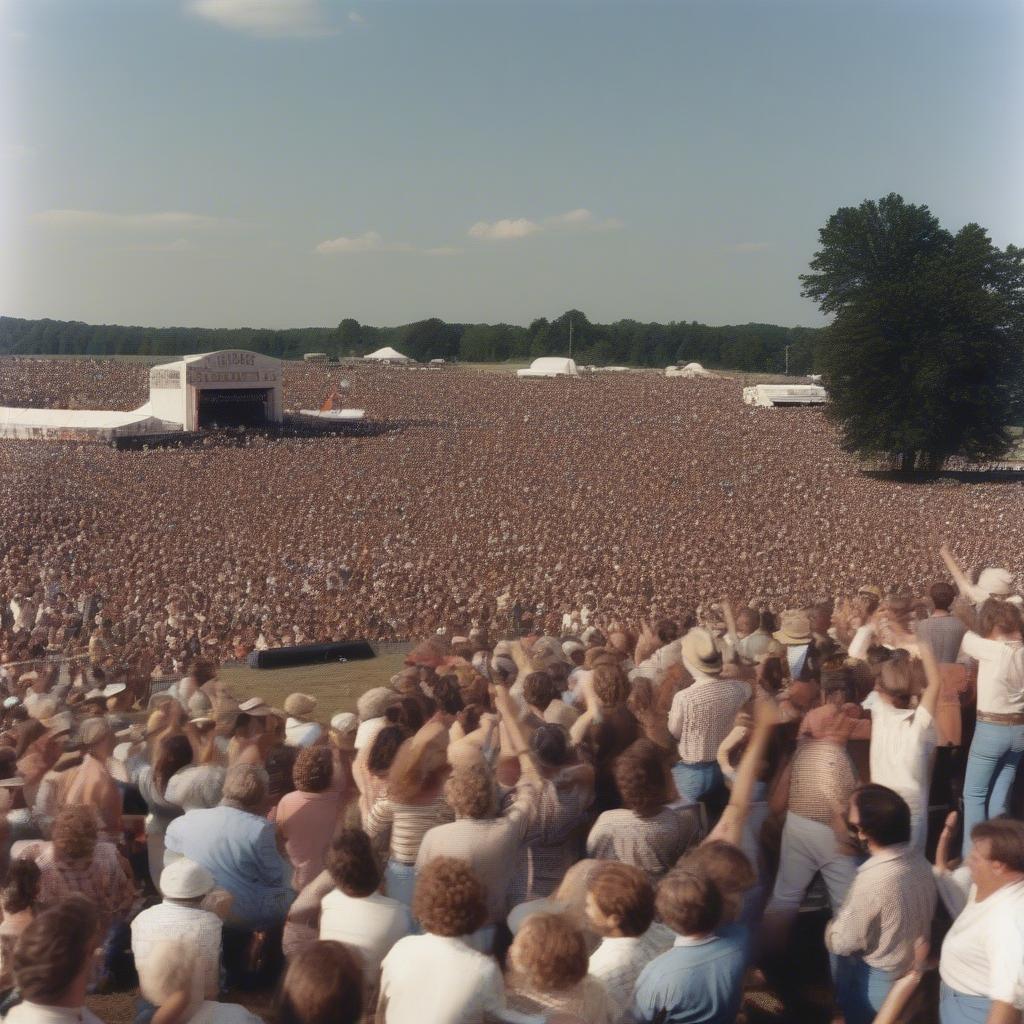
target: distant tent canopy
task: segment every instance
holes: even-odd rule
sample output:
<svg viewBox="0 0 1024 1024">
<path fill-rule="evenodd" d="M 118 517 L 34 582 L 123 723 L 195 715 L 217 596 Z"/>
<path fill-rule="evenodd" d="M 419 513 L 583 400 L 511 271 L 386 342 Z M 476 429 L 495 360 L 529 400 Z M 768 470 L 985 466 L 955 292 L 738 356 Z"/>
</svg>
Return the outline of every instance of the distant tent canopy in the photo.
<svg viewBox="0 0 1024 1024">
<path fill-rule="evenodd" d="M 706 369 L 698 362 L 691 362 L 682 366 L 671 366 L 666 368 L 665 374 L 669 377 L 677 377 L 694 378 L 698 377 L 709 378 L 717 376 Z"/>
<path fill-rule="evenodd" d="M 534 360 L 528 369 L 521 369 L 516 372 L 518 377 L 536 377 L 579 376 L 579 372 L 574 360 L 561 357 L 542 357 Z"/>
<path fill-rule="evenodd" d="M 408 363 L 413 362 L 410 358 L 391 347 L 384 347 L 363 357 L 365 359 L 380 362 L 385 362 Z"/>
</svg>

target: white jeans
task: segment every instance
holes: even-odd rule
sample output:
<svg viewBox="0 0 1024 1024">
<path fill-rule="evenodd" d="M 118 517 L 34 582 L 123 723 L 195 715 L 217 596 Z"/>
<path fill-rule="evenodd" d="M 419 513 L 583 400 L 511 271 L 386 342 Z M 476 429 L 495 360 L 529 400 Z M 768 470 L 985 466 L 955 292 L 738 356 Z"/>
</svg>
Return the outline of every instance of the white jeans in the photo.
<svg viewBox="0 0 1024 1024">
<path fill-rule="evenodd" d="M 779 868 L 772 896 L 765 911 L 766 917 L 774 913 L 784 915 L 796 912 L 816 871 L 820 871 L 827 887 L 834 914 L 839 909 L 853 881 L 857 866 L 854 858 L 838 852 L 836 836 L 831 828 L 788 811 L 782 835 Z"/>
</svg>

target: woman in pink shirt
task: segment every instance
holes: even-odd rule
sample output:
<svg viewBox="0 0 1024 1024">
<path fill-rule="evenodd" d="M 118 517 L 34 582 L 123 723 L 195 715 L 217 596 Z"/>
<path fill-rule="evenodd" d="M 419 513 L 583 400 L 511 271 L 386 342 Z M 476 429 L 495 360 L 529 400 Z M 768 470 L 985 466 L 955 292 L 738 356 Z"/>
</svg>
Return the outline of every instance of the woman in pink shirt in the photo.
<svg viewBox="0 0 1024 1024">
<path fill-rule="evenodd" d="M 330 747 L 320 745 L 301 749 L 296 759 L 292 774 L 296 790 L 283 796 L 269 816 L 277 825 L 285 840 L 286 852 L 294 870 L 292 886 L 298 892 L 323 870 L 325 856 L 331 841 L 342 805 L 342 795 L 333 784 L 334 778 L 334 760 Z"/>
</svg>

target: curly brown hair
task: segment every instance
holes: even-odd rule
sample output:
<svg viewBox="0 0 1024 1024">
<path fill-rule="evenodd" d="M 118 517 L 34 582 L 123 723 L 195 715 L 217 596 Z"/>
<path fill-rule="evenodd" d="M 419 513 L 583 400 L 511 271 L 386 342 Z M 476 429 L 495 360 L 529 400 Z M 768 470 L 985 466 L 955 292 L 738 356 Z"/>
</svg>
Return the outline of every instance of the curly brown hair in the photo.
<svg viewBox="0 0 1024 1024">
<path fill-rule="evenodd" d="M 611 861 L 602 864 L 592 875 L 588 884 L 588 891 L 597 907 L 605 917 L 615 917 L 618 921 L 618 928 L 625 936 L 636 937 L 644 934 L 653 922 L 655 909 L 654 890 L 646 874 L 635 865 Z"/>
<path fill-rule="evenodd" d="M 427 932 L 441 936 L 454 937 L 471 934 L 484 924 L 487 914 L 485 888 L 473 873 L 466 862 L 450 857 L 439 857 L 430 860 L 419 874 L 416 883 L 413 901 L 413 914 Z"/>
<path fill-rule="evenodd" d="M 614 779 L 624 806 L 642 818 L 650 818 L 660 812 L 670 799 L 669 779 L 665 762 L 665 750 L 648 739 L 639 739 L 626 748 L 616 759 L 613 765 Z"/>
<path fill-rule="evenodd" d="M 293 782 L 297 790 L 309 793 L 319 793 L 328 789 L 333 779 L 334 765 L 333 756 L 329 747 L 321 745 L 301 748 L 297 756 L 292 769 Z"/>
<path fill-rule="evenodd" d="M 98 839 L 99 827 L 97 812 L 92 805 L 67 805 L 58 812 L 52 828 L 52 839 L 54 850 L 59 860 L 70 860 L 91 859 Z"/>
<path fill-rule="evenodd" d="M 458 818 L 483 819 L 493 817 L 497 810 L 498 796 L 495 780 L 485 765 L 455 769 L 445 784 L 445 799 Z"/>
<path fill-rule="evenodd" d="M 558 698 L 560 694 L 551 675 L 548 671 L 530 672 L 524 679 L 522 689 L 523 697 L 527 703 L 541 711 L 545 710 L 552 701 Z"/>
<path fill-rule="evenodd" d="M 609 664 L 599 664 L 593 671 L 593 691 L 604 708 L 611 708 L 624 705 L 630 694 L 630 685 L 625 673 L 620 666 Z"/>
<path fill-rule="evenodd" d="M 345 828 L 336 833 L 326 856 L 326 868 L 338 889 L 350 897 L 361 898 L 373 894 L 381 884 L 381 871 L 376 859 L 368 836 L 361 828 Z"/>
<path fill-rule="evenodd" d="M 509 952 L 510 961 L 514 969 L 533 990 L 545 993 L 565 990 L 581 982 L 588 972 L 588 956 L 583 934 L 566 916 L 559 914 L 537 913 L 526 918 L 515 937 Z"/>
</svg>

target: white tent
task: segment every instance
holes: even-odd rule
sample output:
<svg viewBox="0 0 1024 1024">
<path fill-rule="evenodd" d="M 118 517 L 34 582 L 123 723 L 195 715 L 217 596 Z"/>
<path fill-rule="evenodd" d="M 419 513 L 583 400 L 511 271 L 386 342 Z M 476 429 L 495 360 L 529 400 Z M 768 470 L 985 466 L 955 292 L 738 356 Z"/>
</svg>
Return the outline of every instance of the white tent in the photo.
<svg viewBox="0 0 1024 1024">
<path fill-rule="evenodd" d="M 408 363 L 414 361 L 391 347 L 384 347 L 363 357 L 365 359 L 380 362 L 387 362 Z"/>
<path fill-rule="evenodd" d="M 161 434 L 178 428 L 176 424 L 167 423 L 149 414 L 147 407 L 134 411 L 74 410 L 2 407 L 0 411 L 0 437 L 13 438 L 37 438 L 79 441 L 109 441 L 119 437 Z"/>
<path fill-rule="evenodd" d="M 677 366 L 671 366 L 666 369 L 665 375 L 669 377 L 675 377 L 694 378 L 698 377 L 709 378 L 717 376 L 706 369 L 698 362 L 691 362 L 681 367 Z"/>
<path fill-rule="evenodd" d="M 543 377 L 550 378 L 560 376 L 580 376 L 576 364 L 572 359 L 560 357 L 542 357 L 534 360 L 529 369 L 521 369 L 517 371 L 517 377 Z"/>
</svg>

